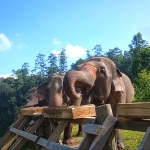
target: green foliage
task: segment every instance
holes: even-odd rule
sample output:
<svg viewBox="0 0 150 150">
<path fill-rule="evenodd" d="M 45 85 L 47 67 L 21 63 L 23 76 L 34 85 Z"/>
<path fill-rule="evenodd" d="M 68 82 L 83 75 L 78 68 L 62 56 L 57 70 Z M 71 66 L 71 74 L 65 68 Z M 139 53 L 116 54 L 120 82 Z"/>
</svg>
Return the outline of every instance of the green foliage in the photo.
<svg viewBox="0 0 150 150">
<path fill-rule="evenodd" d="M 94 52 L 95 56 L 101 56 L 102 54 L 102 49 L 101 45 L 97 45 L 92 49 Z"/>
<path fill-rule="evenodd" d="M 71 70 L 74 70 L 78 68 L 76 67 L 84 61 L 84 60 L 80 58 L 80 60 L 79 58 L 76 62 L 71 64 Z"/>
<path fill-rule="evenodd" d="M 32 69 L 32 72 L 36 72 L 36 74 L 42 77 L 48 76 L 47 75 L 47 67 L 46 63 L 45 56 L 46 55 L 42 54 L 39 53 L 36 57 L 35 63 L 35 67 L 33 71 Z"/>
<path fill-rule="evenodd" d="M 57 73 L 58 69 L 57 62 L 57 56 L 56 55 L 51 53 L 48 57 L 48 60 L 47 60 L 49 64 L 49 67 L 47 69 L 48 74 L 55 73 Z"/>
<path fill-rule="evenodd" d="M 133 101 L 138 102 L 150 102 L 150 72 L 145 71 L 147 70 L 142 70 L 139 74 L 138 72 L 138 76 L 139 77 L 135 78 L 134 82 L 135 80 L 134 84 L 135 92 L 135 100 Z"/>
<path fill-rule="evenodd" d="M 59 55 L 59 66 L 58 71 L 59 73 L 63 73 L 67 71 L 68 66 L 67 65 L 67 57 L 65 51 L 67 50 L 63 49 L 62 50 Z"/>
</svg>

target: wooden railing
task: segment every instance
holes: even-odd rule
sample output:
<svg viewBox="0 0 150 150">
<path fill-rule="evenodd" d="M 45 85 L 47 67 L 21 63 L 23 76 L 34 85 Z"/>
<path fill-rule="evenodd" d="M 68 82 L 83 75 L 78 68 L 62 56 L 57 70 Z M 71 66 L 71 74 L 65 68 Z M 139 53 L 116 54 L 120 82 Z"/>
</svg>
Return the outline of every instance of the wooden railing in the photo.
<svg viewBox="0 0 150 150">
<path fill-rule="evenodd" d="M 115 150 L 116 146 L 113 137 L 113 132 L 112 132 L 115 128 L 122 129 L 146 132 L 137 150 L 145 150 L 150 148 L 150 107 L 150 103 L 131 103 L 129 104 L 118 104 L 117 112 L 118 114 L 118 118 L 113 117 L 111 108 L 109 104 L 103 105 L 95 108 L 95 105 L 85 105 L 78 107 L 57 108 L 39 107 L 34 107 L 24 108 L 20 110 L 20 115 L 12 125 L 8 131 L 3 137 L 0 142 L 0 149 L 5 150 L 9 149 L 10 150 L 17 150 L 21 148 L 27 140 L 31 141 L 42 147 L 42 150 L 47 149 L 55 150 L 59 149 L 64 150 L 84 150 L 82 149 L 89 150 L 97 150 L 95 149 L 104 150 Z M 84 128 L 85 136 L 77 148 L 74 148 L 64 145 L 58 143 L 61 134 L 66 126 L 68 122 L 79 124 L 86 124 Z M 49 118 L 52 118 L 59 122 L 58 126 L 55 129 L 46 139 L 36 134 L 35 133 L 42 124 Z"/>
</svg>

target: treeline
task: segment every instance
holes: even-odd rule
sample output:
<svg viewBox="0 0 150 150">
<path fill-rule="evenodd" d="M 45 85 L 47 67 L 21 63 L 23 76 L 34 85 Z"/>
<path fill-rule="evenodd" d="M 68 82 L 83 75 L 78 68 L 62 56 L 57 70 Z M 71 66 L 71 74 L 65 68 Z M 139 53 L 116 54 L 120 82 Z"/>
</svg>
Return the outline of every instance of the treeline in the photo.
<svg viewBox="0 0 150 150">
<path fill-rule="evenodd" d="M 35 62 L 35 66 L 31 71 L 29 64 L 26 62 L 23 64 L 21 69 L 16 70 L 12 70 L 13 74 L 16 78 L 12 77 L 5 78 L 0 78 L 0 123 L 1 121 L 0 128 L 0 137 L 4 134 L 8 128 L 12 123 L 17 114 L 18 110 L 26 103 L 26 99 L 28 94 L 28 90 L 34 86 L 38 86 L 45 82 L 48 76 L 52 73 L 61 73 L 65 72 L 70 69 L 75 69 L 77 65 L 81 63 L 83 60 L 82 58 L 71 64 L 70 68 L 68 66 L 67 61 L 67 57 L 65 49 L 62 49 L 59 55 L 57 56 L 51 53 L 47 58 L 45 54 L 37 54 Z M 129 46 L 129 50 L 122 50 L 117 47 L 113 49 L 109 49 L 105 54 L 102 49 L 101 45 L 97 45 L 91 50 L 86 50 L 87 57 L 96 56 L 104 56 L 108 57 L 114 61 L 119 69 L 130 77 L 134 86 L 135 90 L 135 95 L 134 102 L 145 101 L 150 101 L 150 47 L 147 41 L 143 39 L 141 33 L 136 33 L 138 34 L 134 35 Z"/>
</svg>

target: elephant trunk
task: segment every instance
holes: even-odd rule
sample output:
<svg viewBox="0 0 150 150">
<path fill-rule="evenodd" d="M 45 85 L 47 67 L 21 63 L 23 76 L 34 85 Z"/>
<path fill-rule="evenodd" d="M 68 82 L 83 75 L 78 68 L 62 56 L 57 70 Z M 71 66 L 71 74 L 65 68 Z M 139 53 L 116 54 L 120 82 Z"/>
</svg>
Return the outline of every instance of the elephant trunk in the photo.
<svg viewBox="0 0 150 150">
<path fill-rule="evenodd" d="M 81 94 L 76 92 L 75 88 L 81 88 L 85 87 L 87 93 L 91 88 L 92 88 L 95 82 L 96 78 L 96 71 L 97 71 L 96 67 L 90 66 L 89 68 L 89 65 L 85 65 L 81 67 L 80 70 L 76 71 L 77 70 L 71 70 L 67 72 L 64 78 L 63 86 L 64 90 L 70 99 L 74 101 L 75 100 L 79 99 L 81 95 Z"/>
</svg>

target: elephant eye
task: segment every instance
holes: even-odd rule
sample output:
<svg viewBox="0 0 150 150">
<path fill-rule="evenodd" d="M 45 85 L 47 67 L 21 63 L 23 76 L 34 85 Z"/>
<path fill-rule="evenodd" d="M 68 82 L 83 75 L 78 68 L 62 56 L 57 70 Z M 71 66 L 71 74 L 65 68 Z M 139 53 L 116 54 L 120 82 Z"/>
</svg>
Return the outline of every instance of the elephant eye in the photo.
<svg viewBox="0 0 150 150">
<path fill-rule="evenodd" d="M 106 73 L 106 72 L 104 68 L 101 68 L 100 70 L 100 74 L 104 75 L 105 77 Z"/>
</svg>

